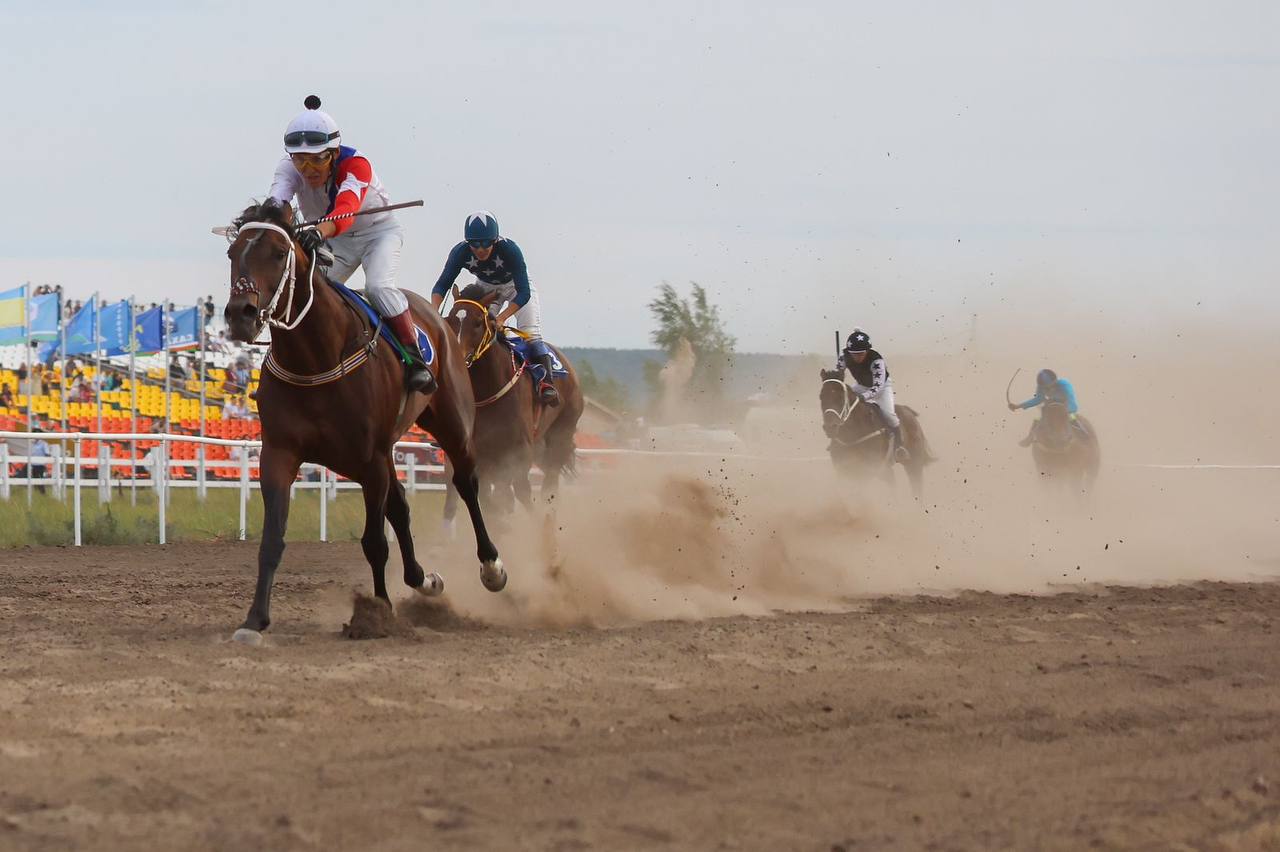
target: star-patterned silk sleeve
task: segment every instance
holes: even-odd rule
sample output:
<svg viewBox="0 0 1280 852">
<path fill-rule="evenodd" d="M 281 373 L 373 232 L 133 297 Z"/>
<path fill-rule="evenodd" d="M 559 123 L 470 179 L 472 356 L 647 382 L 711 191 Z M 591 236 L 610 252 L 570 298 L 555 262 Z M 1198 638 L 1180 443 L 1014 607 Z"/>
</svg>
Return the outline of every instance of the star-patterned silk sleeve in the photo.
<svg viewBox="0 0 1280 852">
<path fill-rule="evenodd" d="M 456 280 L 463 268 L 466 257 L 470 252 L 465 242 L 461 242 L 452 249 L 440 276 L 432 290 L 433 294 L 444 296 Z"/>
<path fill-rule="evenodd" d="M 510 265 L 510 271 L 516 292 L 513 302 L 522 307 L 527 304 L 531 296 L 530 282 L 524 257 L 518 245 L 508 239 L 498 244 L 507 250 L 504 252 L 507 261 Z"/>
<path fill-rule="evenodd" d="M 884 385 L 887 375 L 887 369 L 883 359 L 876 359 L 870 366 L 872 382 L 870 389 L 871 395 L 875 395 L 881 391 Z"/>
</svg>

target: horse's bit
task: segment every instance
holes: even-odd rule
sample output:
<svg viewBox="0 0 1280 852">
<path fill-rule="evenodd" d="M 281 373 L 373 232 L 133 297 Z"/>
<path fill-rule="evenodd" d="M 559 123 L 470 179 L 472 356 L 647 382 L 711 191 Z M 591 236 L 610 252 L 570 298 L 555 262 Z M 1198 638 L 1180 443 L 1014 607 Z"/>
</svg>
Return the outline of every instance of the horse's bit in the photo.
<svg viewBox="0 0 1280 852">
<path fill-rule="evenodd" d="M 241 225 L 235 230 L 235 235 L 248 230 L 270 230 L 283 236 L 290 245 L 281 275 L 269 304 L 259 310 L 259 322 L 286 330 L 294 330 L 306 316 L 314 302 L 314 276 L 316 265 L 313 255 L 308 278 L 308 299 L 291 323 L 288 318 L 293 306 L 296 276 L 296 256 L 293 239 L 283 227 L 267 222 L 249 222 Z M 253 279 L 242 276 L 232 285 L 231 296 L 253 294 L 259 296 L 260 292 Z M 289 293 L 280 319 L 273 316 L 279 301 L 286 288 Z"/>
</svg>

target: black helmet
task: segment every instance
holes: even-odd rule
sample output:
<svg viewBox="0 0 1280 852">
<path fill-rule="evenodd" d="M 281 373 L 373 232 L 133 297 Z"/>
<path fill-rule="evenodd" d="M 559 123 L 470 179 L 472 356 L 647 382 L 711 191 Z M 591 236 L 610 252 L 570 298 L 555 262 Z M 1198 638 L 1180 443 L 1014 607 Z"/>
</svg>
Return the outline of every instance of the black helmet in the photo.
<svg viewBox="0 0 1280 852">
<path fill-rule="evenodd" d="M 845 351 L 852 352 L 863 352 L 868 351 L 871 347 L 871 342 L 867 333 L 861 329 L 856 328 L 848 338 L 845 347 Z"/>
<path fill-rule="evenodd" d="M 1036 381 L 1039 387 L 1046 387 L 1058 382 L 1058 375 L 1051 369 L 1046 368 L 1039 371 Z"/>
</svg>

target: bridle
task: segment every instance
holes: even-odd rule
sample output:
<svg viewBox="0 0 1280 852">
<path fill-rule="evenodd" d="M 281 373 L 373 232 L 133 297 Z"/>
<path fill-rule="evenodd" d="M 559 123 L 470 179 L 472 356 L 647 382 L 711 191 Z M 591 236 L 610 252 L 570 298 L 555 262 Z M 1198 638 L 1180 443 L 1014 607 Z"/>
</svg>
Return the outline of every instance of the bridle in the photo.
<svg viewBox="0 0 1280 852">
<path fill-rule="evenodd" d="M 490 314 L 487 306 L 477 301 L 469 299 L 455 299 L 451 313 L 457 310 L 459 305 L 469 305 L 479 310 L 484 326 L 481 339 L 472 352 L 465 357 L 466 366 L 469 370 L 493 345 L 498 339 L 497 323 Z M 518 362 L 513 350 L 511 356 L 513 374 L 510 380 L 494 394 L 475 403 L 477 408 L 488 406 L 503 398 L 518 382 L 525 370 L 526 363 Z M 459 340 L 461 337 L 461 321 L 465 314 L 459 316 Z"/>
<path fill-rule="evenodd" d="M 249 222 L 238 226 L 234 235 L 251 230 L 269 230 L 284 237 L 289 246 L 279 281 L 267 306 L 259 310 L 259 323 L 289 331 L 297 328 L 312 307 L 315 293 L 314 280 L 316 257 L 312 254 L 308 282 L 308 294 L 306 303 L 293 320 L 288 320 L 293 307 L 296 279 L 296 254 L 293 238 L 283 227 L 269 222 Z M 261 295 L 257 285 L 250 277 L 240 276 L 232 286 L 231 295 Z M 287 289 L 287 297 L 282 315 L 278 318 L 274 316 L 278 303 Z"/>
<path fill-rule="evenodd" d="M 242 232 L 252 230 L 272 231 L 284 237 L 289 246 L 280 278 L 269 303 L 258 311 L 258 324 L 290 331 L 296 329 L 306 317 L 315 301 L 315 272 L 317 264 L 316 253 L 310 255 L 307 300 L 293 319 L 289 319 L 293 306 L 296 287 L 296 253 L 294 240 L 286 229 L 271 222 L 247 222 L 227 231 L 228 237 L 233 243 Z M 318 374 L 298 374 L 284 368 L 269 350 L 263 361 L 263 368 L 287 384 L 302 387 L 311 387 L 339 380 L 360 367 L 371 355 L 377 342 L 377 331 L 371 333 L 368 345 L 362 345 L 331 369 Z M 261 295 L 254 279 L 241 275 L 231 287 L 231 295 Z M 281 297 L 288 291 L 281 316 L 275 316 Z M 246 254 L 252 246 L 252 242 L 245 249 Z"/>
<path fill-rule="evenodd" d="M 481 303 L 470 299 L 455 299 L 451 313 L 457 310 L 459 305 L 470 305 L 477 309 L 481 315 L 484 326 L 481 339 L 472 352 L 465 356 L 465 364 L 469 370 L 478 359 L 484 355 L 497 339 L 496 325 L 489 313 L 488 307 Z M 465 313 L 459 316 L 460 325 Z M 461 337 L 461 328 L 459 328 L 459 340 Z"/>
<path fill-rule="evenodd" d="M 846 441 L 839 437 L 840 431 L 844 428 L 853 412 L 863 400 L 861 396 L 852 393 L 848 385 L 841 378 L 828 378 L 823 380 L 823 386 L 829 383 L 839 384 L 843 397 L 843 404 L 839 411 L 833 408 L 823 408 L 824 419 L 827 413 L 834 414 L 838 420 L 836 427 L 832 430 L 831 439 L 843 446 L 850 447 L 858 445 L 877 437 L 886 431 L 883 427 L 873 431 L 853 441 Z"/>
</svg>

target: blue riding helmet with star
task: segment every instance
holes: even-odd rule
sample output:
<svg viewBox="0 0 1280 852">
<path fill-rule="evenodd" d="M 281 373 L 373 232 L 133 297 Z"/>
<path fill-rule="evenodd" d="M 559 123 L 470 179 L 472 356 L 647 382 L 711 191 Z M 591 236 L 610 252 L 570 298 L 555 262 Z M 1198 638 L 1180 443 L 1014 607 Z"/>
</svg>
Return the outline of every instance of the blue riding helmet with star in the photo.
<svg viewBox="0 0 1280 852">
<path fill-rule="evenodd" d="M 464 240 L 452 247 L 443 270 L 432 290 L 433 294 L 444 296 L 464 269 L 470 272 L 483 283 L 496 286 L 514 284 L 516 293 L 513 302 L 522 308 L 531 298 L 528 271 L 522 251 L 514 241 L 500 236 L 496 219 L 486 211 L 479 211 L 468 216 L 464 229 Z M 483 261 L 479 260 L 471 250 L 473 246 L 480 249 L 492 248 L 490 255 Z"/>
<path fill-rule="evenodd" d="M 468 216 L 464 228 L 464 241 L 477 244 L 477 247 L 483 248 L 488 247 L 485 243 L 491 244 L 499 239 L 499 227 L 496 218 L 487 211 L 478 211 Z"/>
</svg>

